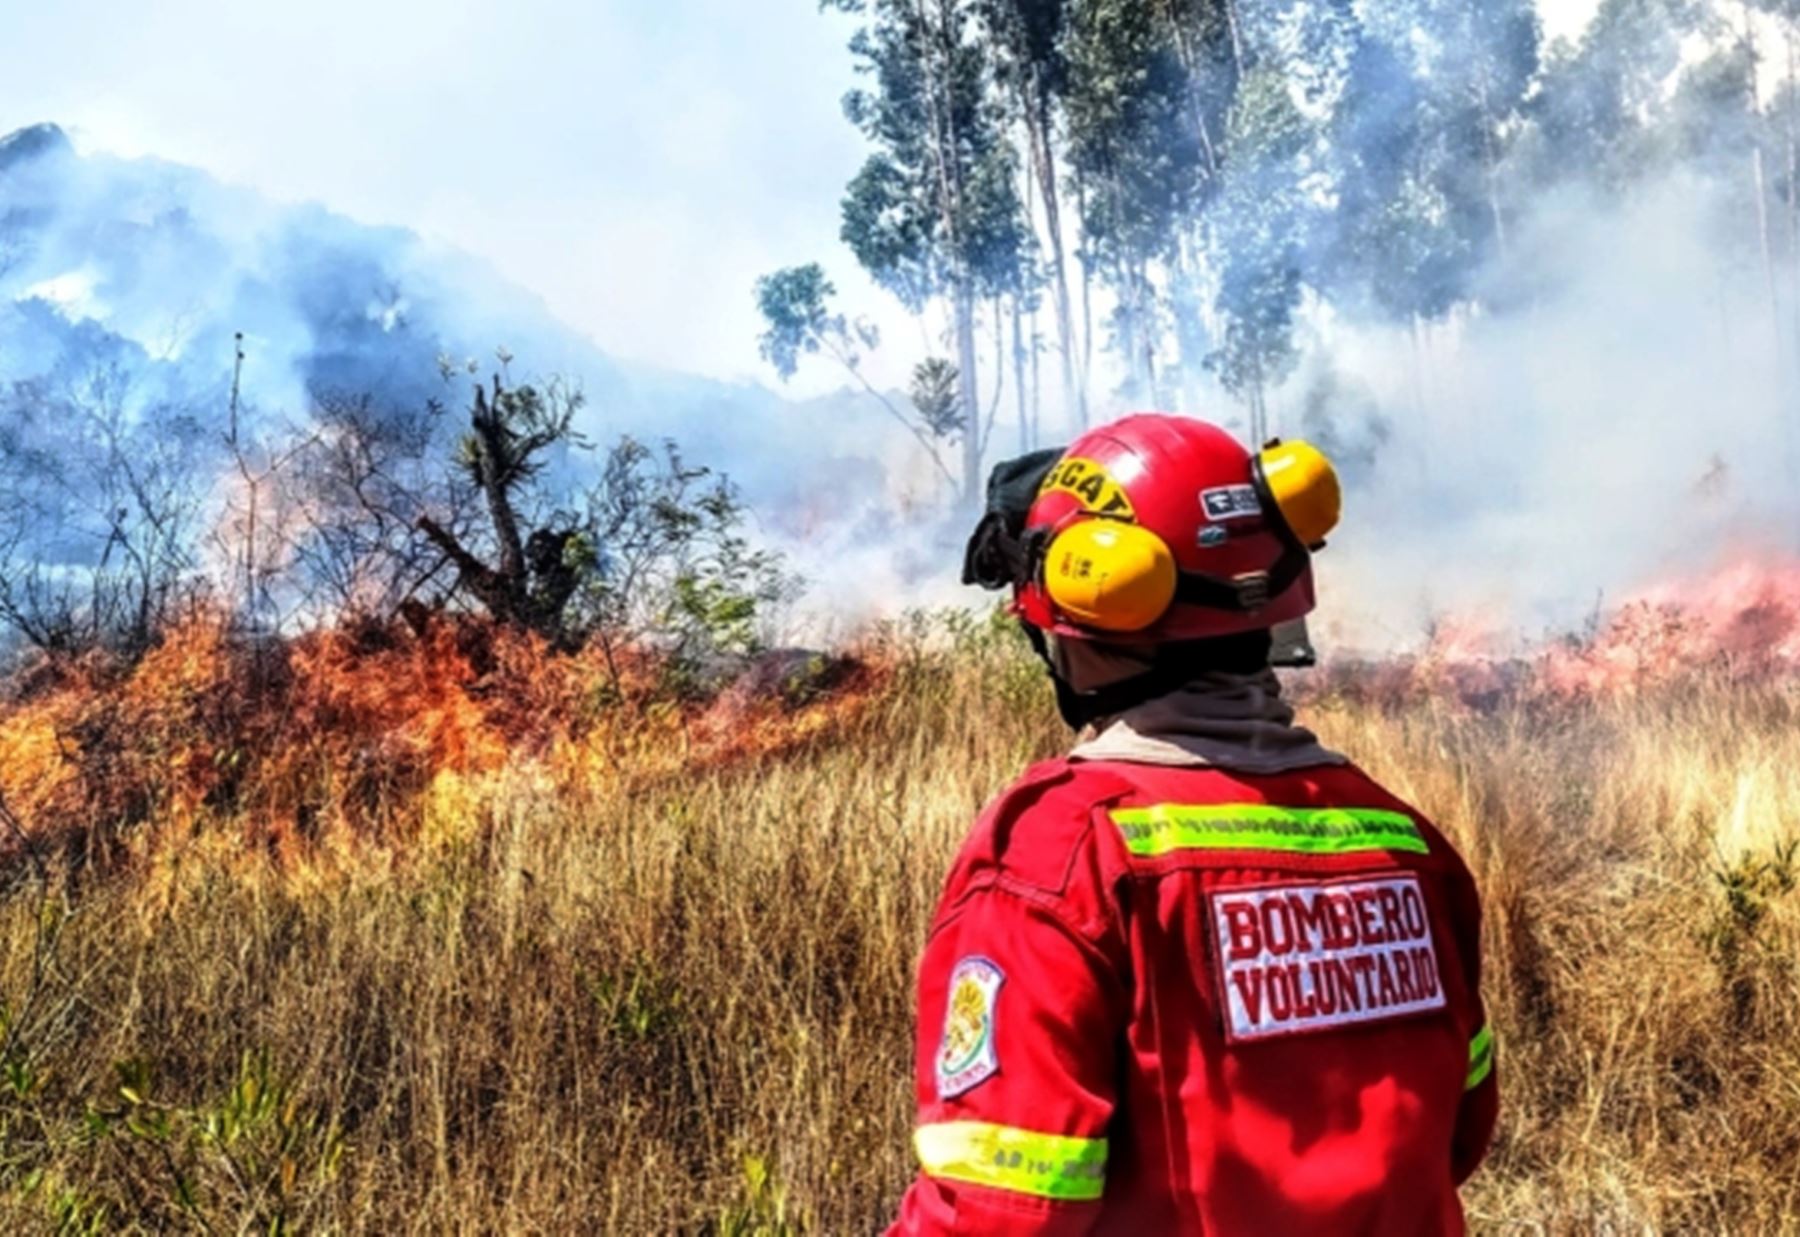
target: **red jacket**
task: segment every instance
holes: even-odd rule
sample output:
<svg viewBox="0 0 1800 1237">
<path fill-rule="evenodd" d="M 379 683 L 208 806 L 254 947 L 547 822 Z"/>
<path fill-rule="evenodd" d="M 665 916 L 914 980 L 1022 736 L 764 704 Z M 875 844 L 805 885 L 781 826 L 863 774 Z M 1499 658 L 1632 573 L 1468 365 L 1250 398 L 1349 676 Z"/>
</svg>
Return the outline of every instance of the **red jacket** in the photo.
<svg viewBox="0 0 1800 1237">
<path fill-rule="evenodd" d="M 1479 994 L 1479 902 L 1466 866 L 1433 825 L 1351 766 L 1322 766 L 1262 777 L 1202 768 L 1055 760 L 1035 767 L 984 813 L 951 871 L 921 963 L 918 1006 L 918 1176 L 891 1233 L 937 1233 L 1456 1234 L 1464 1228 L 1456 1187 L 1476 1168 L 1489 1144 L 1498 1105 L 1492 1043 Z"/>
</svg>

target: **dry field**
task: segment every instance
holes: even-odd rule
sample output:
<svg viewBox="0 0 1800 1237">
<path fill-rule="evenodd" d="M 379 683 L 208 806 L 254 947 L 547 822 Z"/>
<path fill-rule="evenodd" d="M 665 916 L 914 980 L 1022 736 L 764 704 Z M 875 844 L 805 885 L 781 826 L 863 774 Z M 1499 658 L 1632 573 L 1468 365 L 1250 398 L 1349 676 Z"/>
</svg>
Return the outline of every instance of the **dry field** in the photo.
<svg viewBox="0 0 1800 1237">
<path fill-rule="evenodd" d="M 213 648 L 139 670 L 154 682 L 26 686 L 0 698 L 0 787 L 44 864 L 13 848 L 0 930 L 0 1231 L 862 1233 L 881 1226 L 908 1177 L 910 970 L 946 863 L 977 808 L 1026 763 L 1064 743 L 1040 678 L 1007 638 L 967 627 L 935 642 L 896 636 L 868 653 L 873 665 L 802 702 L 693 712 L 608 706 L 550 743 L 466 743 L 494 721 L 495 684 L 465 691 L 483 715 L 386 748 L 237 724 L 228 704 L 241 685 Z M 1480 1232 L 1800 1232 L 1800 685 L 1747 679 L 1723 666 L 1583 695 L 1544 693 L 1518 681 L 1471 704 L 1425 668 L 1319 677 L 1305 711 L 1325 736 L 1431 813 L 1464 848 L 1488 896 L 1489 1000 L 1502 1051 L 1504 1122 L 1497 1149 L 1466 1195 Z M 283 697 L 276 713 L 315 726 L 380 723 L 335 695 L 337 712 Z M 280 766 L 283 790 L 225 771 Z M 104 752 L 97 712 L 130 723 Z M 125 827 L 65 818 L 101 806 Z"/>
</svg>

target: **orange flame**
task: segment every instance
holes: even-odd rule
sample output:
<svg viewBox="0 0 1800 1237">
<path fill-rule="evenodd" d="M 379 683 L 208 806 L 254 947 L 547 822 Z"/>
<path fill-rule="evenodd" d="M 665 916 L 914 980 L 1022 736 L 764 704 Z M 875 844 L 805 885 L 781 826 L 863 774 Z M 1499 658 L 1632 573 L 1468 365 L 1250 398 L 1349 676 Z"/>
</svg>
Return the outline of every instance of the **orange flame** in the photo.
<svg viewBox="0 0 1800 1237">
<path fill-rule="evenodd" d="M 420 825 L 435 778 L 528 766 L 565 785 L 674 772 L 699 764 L 744 760 L 789 749 L 847 724 L 879 687 L 881 671 L 849 660 L 835 661 L 829 688 L 801 704 L 774 690 L 730 689 L 711 701 L 685 702 L 656 692 L 657 659 L 641 652 L 556 653 L 540 639 L 468 617 L 436 616 L 416 632 L 401 624 L 362 624 L 323 629 L 286 641 L 245 641 L 215 614 L 176 626 L 135 666 L 110 665 L 104 658 L 37 666 L 0 690 L 0 796 L 35 835 L 62 845 L 87 844 L 142 822 L 177 829 L 228 819 L 280 855 L 324 830 L 395 840 Z M 0 856 L 16 847 L 0 837 Z"/>
<path fill-rule="evenodd" d="M 1551 702 L 1611 697 L 1679 682 L 1698 675 L 1721 676 L 1732 683 L 1800 676 L 1800 559 L 1742 553 L 1705 573 L 1668 577 L 1632 595 L 1583 633 L 1565 636 L 1521 652 L 1516 640 L 1475 616 L 1455 616 L 1438 624 L 1421 653 L 1376 663 L 1331 664 L 1316 680 L 1300 683 L 1302 695 L 1337 693 L 1365 699 L 1437 698 L 1480 709 L 1502 699 L 1530 699 Z"/>
</svg>

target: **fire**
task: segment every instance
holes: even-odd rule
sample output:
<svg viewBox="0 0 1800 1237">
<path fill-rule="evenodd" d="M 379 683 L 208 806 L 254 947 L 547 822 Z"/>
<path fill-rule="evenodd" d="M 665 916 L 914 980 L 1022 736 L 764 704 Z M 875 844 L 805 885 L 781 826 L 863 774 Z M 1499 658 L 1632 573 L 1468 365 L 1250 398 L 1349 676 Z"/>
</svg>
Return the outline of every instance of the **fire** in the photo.
<svg viewBox="0 0 1800 1237">
<path fill-rule="evenodd" d="M 201 614 L 174 627 L 134 665 L 99 656 L 38 664 L 0 686 L 0 803 L 40 841 L 104 859 L 129 838 L 184 837 L 209 824 L 241 830 L 249 853 L 300 855 L 322 839 L 395 845 L 479 827 L 484 779 L 525 774 L 564 792 L 668 778 L 705 766 L 751 761 L 842 736 L 891 691 L 897 655 L 877 642 L 857 657 L 774 654 L 708 695 L 677 694 L 659 679 L 668 668 L 647 651 L 592 646 L 575 653 L 557 651 L 538 638 L 468 616 L 436 615 L 413 623 L 347 622 L 283 640 L 241 637 L 219 614 Z M 1737 559 L 1706 575 L 1664 580 L 1632 597 L 1587 632 L 1522 650 L 1477 622 L 1441 622 L 1420 654 L 1371 662 L 1330 664 L 1295 681 L 1300 694 L 1404 703 L 1425 699 L 1480 710 L 1518 699 L 1553 705 L 1632 694 L 1700 675 L 1736 682 L 1800 676 L 1800 560 Z M 20 844 L 0 830 L 0 861 Z"/>
<path fill-rule="evenodd" d="M 1701 576 L 1666 579 L 1632 597 L 1587 639 L 1566 641 L 1547 651 L 1541 675 L 1548 690 L 1564 695 L 1599 695 L 1640 689 L 1699 672 L 1722 675 L 1733 681 L 1790 677 L 1800 670 L 1800 559 L 1741 557 Z"/>
<path fill-rule="evenodd" d="M 96 656 L 77 663 L 39 666 L 0 696 L 0 797 L 33 834 L 56 845 L 95 848 L 137 826 L 154 825 L 176 837 L 209 821 L 229 821 L 246 832 L 246 841 L 282 856 L 324 835 L 405 840 L 457 799 L 456 788 L 500 772 L 526 769 L 569 788 L 609 779 L 668 775 L 700 765 L 754 759 L 809 743 L 852 722 L 884 679 L 880 669 L 848 659 L 825 659 L 802 700 L 752 676 L 709 700 L 692 700 L 657 691 L 658 661 L 645 653 L 556 652 L 538 638 L 464 616 L 435 616 L 417 632 L 402 624 L 346 624 L 281 641 L 238 638 L 219 615 L 204 615 L 173 628 L 136 666 L 120 667 Z M 18 842 L 0 838 L 0 857 Z"/>
<path fill-rule="evenodd" d="M 1339 692 L 1366 698 L 1434 697 L 1481 709 L 1504 697 L 1537 699 L 1550 702 L 1616 697 L 1674 683 L 1699 675 L 1722 677 L 1731 682 L 1779 680 L 1800 676 L 1800 558 L 1739 554 L 1704 573 L 1669 576 L 1633 594 L 1582 632 L 1551 639 L 1527 648 L 1479 617 L 1455 617 L 1438 624 L 1425 648 L 1416 655 L 1375 663 L 1344 663 L 1328 666 L 1318 681 L 1300 685 L 1303 693 Z"/>
</svg>

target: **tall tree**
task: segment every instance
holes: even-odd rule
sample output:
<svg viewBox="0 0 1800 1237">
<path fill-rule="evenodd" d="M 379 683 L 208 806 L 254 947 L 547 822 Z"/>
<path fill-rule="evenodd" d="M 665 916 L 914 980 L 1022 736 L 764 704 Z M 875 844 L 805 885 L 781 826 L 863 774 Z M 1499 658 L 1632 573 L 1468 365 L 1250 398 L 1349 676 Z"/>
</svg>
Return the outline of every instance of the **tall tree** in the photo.
<svg viewBox="0 0 1800 1237">
<path fill-rule="evenodd" d="M 1371 295 L 1376 308 L 1404 323 L 1438 318 L 1472 295 L 1474 277 L 1504 239 L 1506 206 L 1500 178 L 1506 145 L 1518 128 L 1538 65 L 1539 25 L 1529 0 L 1501 0 L 1475 7 L 1449 0 L 1414 0 L 1347 14 L 1338 26 L 1344 40 L 1342 85 L 1335 92 L 1327 133 L 1335 165 L 1336 229 L 1326 237 L 1332 276 Z"/>
<path fill-rule="evenodd" d="M 815 263 L 784 269 L 759 278 L 755 286 L 756 301 L 766 329 L 758 339 L 761 356 L 772 365 L 784 383 L 796 373 L 802 356 L 823 353 L 837 362 L 890 417 L 908 429 L 944 480 L 955 488 L 956 478 L 943 461 L 939 444 L 962 429 L 960 418 L 945 415 L 909 417 L 891 398 L 871 383 L 862 368 L 863 355 L 877 346 L 880 337 L 873 324 L 848 318 L 831 307 L 836 290 L 821 266 Z"/>
<path fill-rule="evenodd" d="M 1681 63 L 1683 42 L 1696 30 L 1700 12 L 1693 0 L 1603 0 L 1578 42 L 1559 41 L 1544 60 L 1528 112 L 1531 121 L 1528 172 L 1537 187 L 1584 178 L 1608 193 L 1618 193 L 1645 175 L 1667 166 L 1669 149 L 1661 123 L 1666 112 L 1667 84 Z"/>
<path fill-rule="evenodd" d="M 1059 99 L 1068 75 L 1062 44 L 1072 0 L 981 0 L 982 15 L 1000 52 L 997 62 L 999 81 L 1012 92 L 1026 136 L 1030 167 L 1044 220 L 1050 290 L 1058 335 L 1060 368 L 1065 405 L 1075 410 L 1078 424 L 1085 427 L 1088 421 L 1086 373 L 1077 374 L 1077 347 L 1066 260 L 1068 250 L 1058 172 L 1056 121 Z"/>
<path fill-rule="evenodd" d="M 1005 141 L 995 95 L 991 47 L 979 40 L 972 0 L 825 0 L 835 8 L 863 15 L 865 22 L 850 42 L 860 70 L 872 80 L 869 88 L 853 91 L 845 100 L 846 114 L 870 140 L 875 150 L 849 186 L 843 206 L 842 237 L 874 279 L 917 313 L 936 300 L 948 305 L 965 424 L 962 433 L 964 499 L 973 503 L 981 493 L 983 452 L 976 345 L 978 305 L 997 288 L 1014 280 L 1027 238 L 1012 147 Z"/>
<path fill-rule="evenodd" d="M 1207 217 L 1215 206 L 1229 168 L 1232 116 L 1244 78 L 1262 63 L 1278 64 L 1280 58 L 1275 46 L 1276 9 L 1287 10 L 1287 0 L 1155 0 L 1154 10 L 1165 28 L 1185 75 L 1186 139 L 1198 153 L 1196 180 L 1169 247 L 1167 289 L 1183 404 L 1197 408 L 1202 398 L 1199 381 L 1216 343 L 1205 306 L 1208 293 L 1221 277 L 1224 257 L 1208 237 Z"/>
<path fill-rule="evenodd" d="M 554 383 L 542 389 L 529 385 L 509 387 L 497 373 L 489 386 L 473 384 L 468 431 L 459 442 L 457 462 L 486 511 L 487 526 L 478 540 L 461 535 L 428 513 L 417 516 L 416 527 L 457 567 L 460 585 L 498 621 L 557 639 L 565 636 L 565 611 L 597 561 L 594 541 L 573 517 L 558 512 L 533 529 L 527 511 L 538 503 L 534 487 L 559 448 L 582 442 L 573 422 L 584 401 L 579 391 Z M 480 549 L 490 549 L 492 561 L 484 561 Z"/>
<path fill-rule="evenodd" d="M 1301 238 L 1308 225 L 1309 199 L 1304 191 L 1305 159 L 1313 135 L 1290 95 L 1284 75 L 1274 66 L 1251 70 L 1244 78 L 1225 137 L 1222 193 L 1208 214 L 1208 233 L 1220 272 L 1216 306 L 1225 323 L 1222 341 L 1207 359 L 1223 386 L 1247 405 L 1251 442 L 1260 444 L 1270 435 L 1265 393 L 1288 375 L 1296 361 L 1292 322 L 1301 297 Z"/>
<path fill-rule="evenodd" d="M 1101 272 L 1115 295 L 1114 344 L 1127 368 L 1127 394 L 1154 401 L 1160 397 L 1158 358 L 1162 328 L 1153 268 L 1173 256 L 1176 239 L 1197 203 L 1205 165 L 1199 133 L 1193 123 L 1192 79 L 1183 63 L 1175 31 L 1164 14 L 1142 0 L 1084 0 L 1076 9 L 1067 36 L 1068 80 L 1066 103 L 1070 162 L 1082 184 L 1087 204 L 1083 251 Z"/>
</svg>

